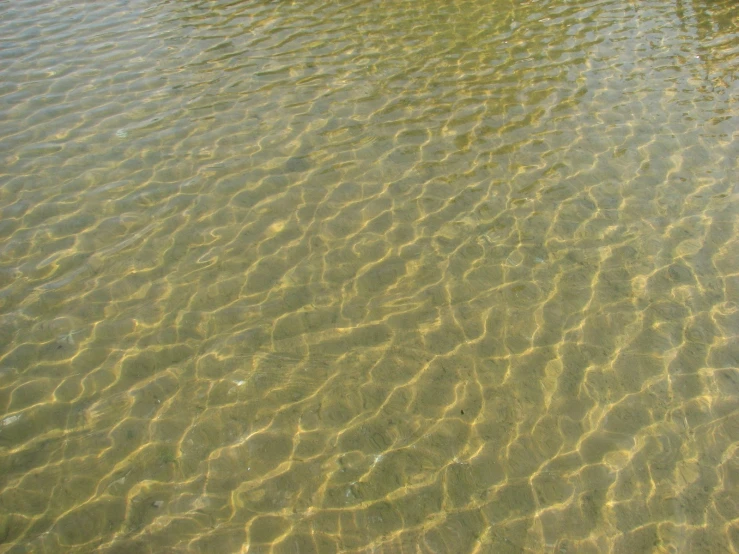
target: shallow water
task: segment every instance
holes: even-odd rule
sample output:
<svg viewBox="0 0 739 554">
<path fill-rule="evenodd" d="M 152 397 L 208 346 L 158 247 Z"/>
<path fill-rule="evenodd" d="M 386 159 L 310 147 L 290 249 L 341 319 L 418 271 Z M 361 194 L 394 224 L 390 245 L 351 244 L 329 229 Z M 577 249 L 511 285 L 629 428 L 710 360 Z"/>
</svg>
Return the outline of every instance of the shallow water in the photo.
<svg viewBox="0 0 739 554">
<path fill-rule="evenodd" d="M 4 553 L 609 552 L 736 552 L 739 548 L 739 103 L 739 9 L 734 1 L 547 0 L 230 2 L 225 0 L 88 2 L 15 0 L 0 5 L 0 551 Z"/>
</svg>

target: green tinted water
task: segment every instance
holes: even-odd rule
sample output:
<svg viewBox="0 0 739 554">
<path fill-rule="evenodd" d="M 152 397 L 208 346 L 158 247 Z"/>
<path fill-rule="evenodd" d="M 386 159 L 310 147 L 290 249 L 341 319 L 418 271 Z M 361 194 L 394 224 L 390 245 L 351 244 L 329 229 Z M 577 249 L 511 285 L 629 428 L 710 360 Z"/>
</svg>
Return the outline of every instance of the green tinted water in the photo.
<svg viewBox="0 0 739 554">
<path fill-rule="evenodd" d="M 145 1 L 92 2 L 16 0 L 0 5 L 0 552 L 9 553 L 604 552 L 736 552 L 739 548 L 739 166 L 738 8 L 734 1 L 461 1 Z"/>
</svg>

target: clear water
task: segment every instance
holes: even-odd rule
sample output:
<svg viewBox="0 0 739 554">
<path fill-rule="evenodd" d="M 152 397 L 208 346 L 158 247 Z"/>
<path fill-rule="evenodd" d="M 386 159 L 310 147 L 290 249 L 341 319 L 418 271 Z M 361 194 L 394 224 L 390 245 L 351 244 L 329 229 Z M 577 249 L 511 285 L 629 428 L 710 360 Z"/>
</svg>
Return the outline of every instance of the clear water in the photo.
<svg viewBox="0 0 739 554">
<path fill-rule="evenodd" d="M 275 553 L 386 552 L 719 553 L 739 550 L 739 7 L 734 0 L 545 0 L 534 2 L 491 0 L 123 1 L 17 0 L 0 2 L 0 553 Z"/>
</svg>

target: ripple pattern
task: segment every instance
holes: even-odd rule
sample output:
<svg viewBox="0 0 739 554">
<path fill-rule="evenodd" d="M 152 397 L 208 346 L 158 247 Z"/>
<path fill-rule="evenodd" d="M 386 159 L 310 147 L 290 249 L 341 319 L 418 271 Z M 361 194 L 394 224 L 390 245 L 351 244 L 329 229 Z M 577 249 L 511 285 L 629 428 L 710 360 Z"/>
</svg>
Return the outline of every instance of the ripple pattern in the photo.
<svg viewBox="0 0 739 554">
<path fill-rule="evenodd" d="M 0 553 L 524 553 L 738 552 L 739 548 L 739 107 L 739 11 L 733 0 L 656 1 L 310 0 L 299 2 L 18 0 L 0 5 L 0 489 Z"/>
</svg>

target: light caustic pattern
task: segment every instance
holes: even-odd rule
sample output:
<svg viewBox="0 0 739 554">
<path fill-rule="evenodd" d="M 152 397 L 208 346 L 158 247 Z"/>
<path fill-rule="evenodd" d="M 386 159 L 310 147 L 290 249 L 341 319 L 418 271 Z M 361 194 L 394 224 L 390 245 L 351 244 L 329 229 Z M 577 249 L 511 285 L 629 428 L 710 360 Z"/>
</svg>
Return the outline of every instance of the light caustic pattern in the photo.
<svg viewBox="0 0 739 554">
<path fill-rule="evenodd" d="M 0 6 L 0 534 L 1 553 L 578 552 L 736 552 L 739 548 L 739 305 L 737 5 L 732 1 L 545 0 L 228 2 L 219 0 L 95 2 L 17 0 Z"/>
</svg>

